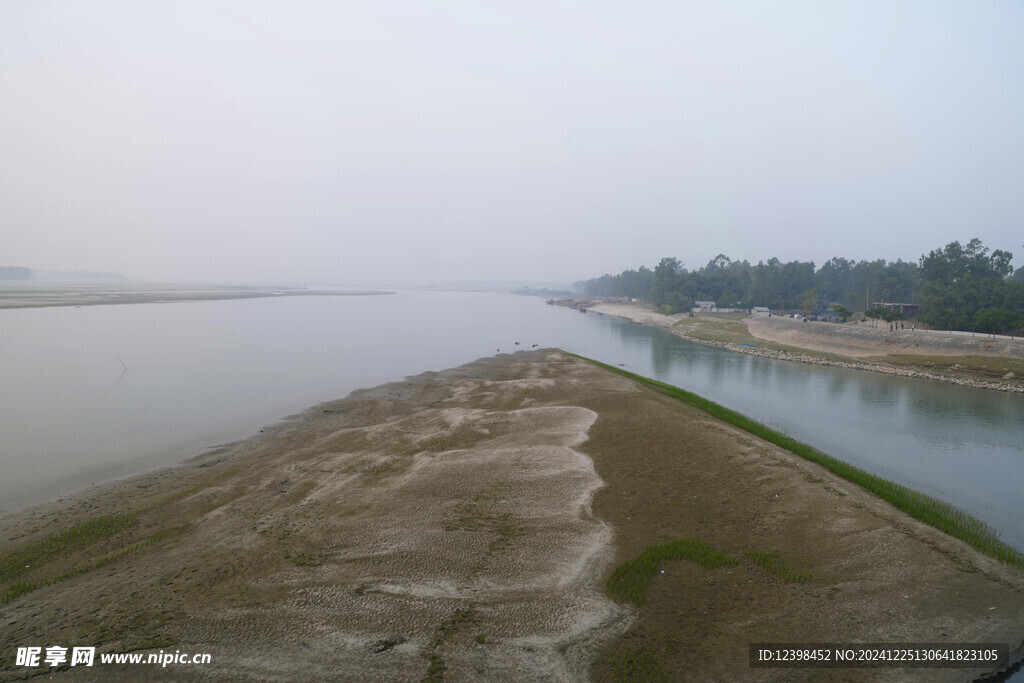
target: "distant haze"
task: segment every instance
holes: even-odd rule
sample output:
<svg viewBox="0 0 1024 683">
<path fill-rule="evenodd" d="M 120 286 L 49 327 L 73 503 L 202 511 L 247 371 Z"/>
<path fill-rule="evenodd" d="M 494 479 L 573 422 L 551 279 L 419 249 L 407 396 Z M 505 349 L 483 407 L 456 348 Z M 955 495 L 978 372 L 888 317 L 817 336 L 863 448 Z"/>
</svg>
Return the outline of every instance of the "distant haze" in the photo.
<svg viewBox="0 0 1024 683">
<path fill-rule="evenodd" d="M 916 258 L 933 247 L 977 237 L 1024 260 L 1024 5 L 1014 2 L 476 2 L 281 2 L 0 0 L 0 264 L 42 269 L 116 271 L 137 279 L 394 283 L 482 280 L 573 281 L 677 256 L 691 268 L 723 252 L 736 259 Z"/>
</svg>

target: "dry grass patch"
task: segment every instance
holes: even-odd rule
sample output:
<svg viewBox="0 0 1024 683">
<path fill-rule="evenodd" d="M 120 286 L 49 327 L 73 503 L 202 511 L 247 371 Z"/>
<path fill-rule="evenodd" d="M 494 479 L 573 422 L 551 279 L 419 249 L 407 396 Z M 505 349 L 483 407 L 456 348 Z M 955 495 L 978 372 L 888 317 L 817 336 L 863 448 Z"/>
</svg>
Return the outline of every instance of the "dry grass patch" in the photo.
<svg viewBox="0 0 1024 683">
<path fill-rule="evenodd" d="M 836 354 L 820 352 L 770 341 L 755 336 L 750 333 L 745 322 L 748 316 L 742 313 L 726 313 L 728 314 L 696 315 L 692 318 L 683 318 L 674 324 L 671 330 L 693 340 L 726 343 L 753 346 L 762 349 L 781 351 L 831 360 L 849 362 L 850 358 Z"/>
<path fill-rule="evenodd" d="M 900 354 L 885 355 L 865 359 L 902 367 L 909 367 L 925 371 L 950 373 L 982 377 L 988 379 L 1001 379 L 1008 373 L 1013 372 L 1017 381 L 1024 380 L 1024 360 L 1020 359 L 989 356 L 968 355 L 964 356 L 947 356 Z"/>
</svg>

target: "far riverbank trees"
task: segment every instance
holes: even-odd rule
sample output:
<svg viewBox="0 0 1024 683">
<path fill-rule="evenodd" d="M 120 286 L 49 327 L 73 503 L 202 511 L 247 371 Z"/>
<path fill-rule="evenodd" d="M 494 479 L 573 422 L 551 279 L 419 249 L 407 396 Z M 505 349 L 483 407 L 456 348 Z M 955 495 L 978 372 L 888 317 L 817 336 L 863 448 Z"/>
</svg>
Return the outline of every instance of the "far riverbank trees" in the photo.
<svg viewBox="0 0 1024 683">
<path fill-rule="evenodd" d="M 855 261 L 836 256 L 817 269 L 814 262 L 791 261 L 784 263 L 775 258 L 753 264 L 720 254 L 699 269 L 687 270 L 678 258 L 664 257 L 653 270 L 646 266 L 575 283 L 578 290 L 589 296 L 627 297 L 649 303 L 666 313 L 686 312 L 697 301 L 713 301 L 721 308 L 747 308 L 765 306 L 777 310 L 808 310 L 817 314 L 831 309 L 835 303 L 862 312 L 881 302 L 919 305 L 918 320 L 937 328 L 999 333 L 1024 329 L 1024 268 L 1012 272 L 1012 253 L 1000 249 L 990 250 L 977 238 L 963 245 L 956 241 L 920 257 L 919 262 L 875 260 Z"/>
</svg>

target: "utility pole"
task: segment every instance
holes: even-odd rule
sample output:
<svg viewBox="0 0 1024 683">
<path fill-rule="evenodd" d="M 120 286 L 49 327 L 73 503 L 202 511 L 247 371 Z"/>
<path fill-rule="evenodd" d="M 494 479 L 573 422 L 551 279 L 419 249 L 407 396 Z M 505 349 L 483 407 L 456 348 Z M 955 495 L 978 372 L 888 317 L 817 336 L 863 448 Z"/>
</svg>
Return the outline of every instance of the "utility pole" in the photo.
<svg viewBox="0 0 1024 683">
<path fill-rule="evenodd" d="M 866 282 L 865 286 L 866 290 L 865 297 L 865 305 L 864 309 L 866 314 L 869 307 L 869 282 L 866 276 Z"/>
</svg>

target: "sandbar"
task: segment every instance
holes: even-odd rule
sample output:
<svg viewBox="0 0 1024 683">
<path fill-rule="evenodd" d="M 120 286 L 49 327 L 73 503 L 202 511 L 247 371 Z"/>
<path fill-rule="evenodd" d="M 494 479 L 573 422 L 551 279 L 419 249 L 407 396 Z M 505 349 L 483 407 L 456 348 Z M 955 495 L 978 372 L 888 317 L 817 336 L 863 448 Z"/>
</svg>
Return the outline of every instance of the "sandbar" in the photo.
<svg viewBox="0 0 1024 683">
<path fill-rule="evenodd" d="M 62 667 L 71 678 L 419 680 L 616 680 L 638 660 L 668 680 L 892 680 L 971 680 L 987 671 L 976 669 L 751 669 L 747 651 L 751 642 L 1003 642 L 1018 657 L 1024 637 L 1024 576 L 801 458 L 618 374 L 550 349 L 494 357 L 351 394 L 266 429 L 263 434 L 165 471 L 121 481 L 19 513 L 0 522 L 0 565 L 60 531 L 91 520 L 121 516 L 125 524 L 95 543 L 50 557 L 37 550 L 38 564 L 19 571 L 16 581 L 44 584 L 0 605 L 1 679 L 18 678 L 34 671 L 13 665 L 13 651 L 27 645 L 96 646 L 102 653 L 175 651 L 212 654 L 207 665 Z M 664 560 L 652 579 L 644 605 L 612 598 L 604 586 L 615 567 L 634 558 L 647 547 L 677 538 L 698 538 L 737 561 L 711 570 L 686 560 Z M 796 582 L 773 575 L 750 557 L 770 551 L 808 568 L 814 577 Z"/>
</svg>

